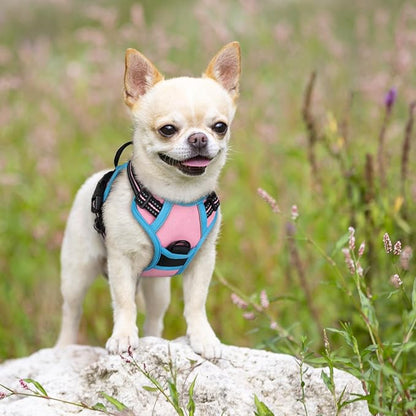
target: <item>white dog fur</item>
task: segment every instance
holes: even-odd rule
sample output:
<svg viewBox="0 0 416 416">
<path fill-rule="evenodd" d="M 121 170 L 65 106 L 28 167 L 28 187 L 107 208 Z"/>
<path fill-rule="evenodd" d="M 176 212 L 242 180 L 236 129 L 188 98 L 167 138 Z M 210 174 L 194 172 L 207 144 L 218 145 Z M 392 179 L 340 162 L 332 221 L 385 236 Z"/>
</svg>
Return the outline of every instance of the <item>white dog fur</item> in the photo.
<svg viewBox="0 0 416 416">
<path fill-rule="evenodd" d="M 201 78 L 180 77 L 166 80 L 149 60 L 134 49 L 127 49 L 124 91 L 125 102 L 131 109 L 134 128 L 132 165 L 139 181 L 152 193 L 166 200 L 188 204 L 215 190 L 220 171 L 225 162 L 230 134 L 230 126 L 234 116 L 238 94 L 240 69 L 240 47 L 235 41 L 222 48 L 212 60 Z M 130 205 L 134 197 L 124 169 L 115 182 L 102 211 L 107 234 L 104 240 L 93 228 L 94 216 L 90 210 L 91 197 L 98 181 L 105 172 L 99 172 L 90 177 L 78 191 L 68 219 L 61 251 L 63 310 L 62 325 L 57 347 L 76 343 L 83 302 L 87 290 L 98 274 L 108 274 L 114 313 L 114 329 L 105 347 L 112 353 L 121 353 L 138 346 L 138 330 L 136 324 L 136 293 L 140 282 L 146 308 L 144 335 L 161 336 L 163 328 L 163 318 L 170 301 L 170 277 L 138 277 L 153 257 L 152 242 L 131 214 Z M 184 311 L 190 343 L 194 351 L 208 358 L 221 356 L 221 345 L 207 319 L 205 305 L 215 261 L 215 246 L 220 224 L 220 215 L 214 228 L 183 275 Z M 208 141 L 204 152 L 211 160 L 202 174 L 190 175 L 164 162 L 158 155 L 162 154 L 179 161 L 184 161 L 194 156 L 188 138 L 195 133 L 203 133 Z M 167 138 L 159 130 L 167 124 L 175 127 L 174 136 Z M 220 121 L 229 127 L 223 136 L 212 129 Z"/>
</svg>

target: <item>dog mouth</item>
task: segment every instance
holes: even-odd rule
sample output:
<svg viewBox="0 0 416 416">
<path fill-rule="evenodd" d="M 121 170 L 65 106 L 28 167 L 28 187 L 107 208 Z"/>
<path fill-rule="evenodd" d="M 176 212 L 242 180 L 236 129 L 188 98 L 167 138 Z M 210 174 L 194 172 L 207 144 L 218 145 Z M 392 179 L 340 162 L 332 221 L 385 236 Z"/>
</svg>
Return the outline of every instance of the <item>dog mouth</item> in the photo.
<svg viewBox="0 0 416 416">
<path fill-rule="evenodd" d="M 206 168 L 210 163 L 213 159 L 206 157 L 202 156 L 198 156 L 194 157 L 181 161 L 172 158 L 164 154 L 160 153 L 159 152 L 159 156 L 162 161 L 169 165 L 178 168 L 182 172 L 187 175 L 192 176 L 197 176 L 201 175 L 205 172 Z"/>
</svg>

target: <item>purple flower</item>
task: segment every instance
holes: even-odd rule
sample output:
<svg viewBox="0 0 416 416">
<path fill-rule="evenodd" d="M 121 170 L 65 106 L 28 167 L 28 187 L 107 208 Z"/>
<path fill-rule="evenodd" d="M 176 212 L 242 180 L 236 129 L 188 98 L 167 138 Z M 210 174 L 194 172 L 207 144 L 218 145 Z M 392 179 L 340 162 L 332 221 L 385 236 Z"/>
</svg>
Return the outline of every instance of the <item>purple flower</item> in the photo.
<svg viewBox="0 0 416 416">
<path fill-rule="evenodd" d="M 384 101 L 387 111 L 391 111 L 392 108 L 396 100 L 397 96 L 397 89 L 393 87 L 387 93 Z"/>
</svg>

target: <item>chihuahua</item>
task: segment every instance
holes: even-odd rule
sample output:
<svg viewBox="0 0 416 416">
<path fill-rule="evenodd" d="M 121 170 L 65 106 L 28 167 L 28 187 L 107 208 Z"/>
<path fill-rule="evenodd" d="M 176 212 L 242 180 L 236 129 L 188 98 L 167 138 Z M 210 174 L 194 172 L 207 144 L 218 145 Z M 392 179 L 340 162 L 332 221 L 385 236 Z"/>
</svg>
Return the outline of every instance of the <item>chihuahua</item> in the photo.
<svg viewBox="0 0 416 416">
<path fill-rule="evenodd" d="M 78 191 L 68 219 L 61 250 L 61 264 L 63 307 L 62 325 L 57 347 L 76 343 L 83 302 L 87 290 L 97 275 L 103 274 L 108 277 L 113 305 L 114 328 L 105 346 L 110 353 L 117 354 L 137 348 L 139 340 L 136 322 L 137 307 L 136 300 L 139 293 L 143 295 L 146 314 L 143 335 L 160 337 L 163 329 L 163 318 L 170 302 L 170 277 L 179 273 L 183 276 L 184 313 L 190 345 L 195 352 L 209 359 L 221 356 L 221 345 L 207 319 L 205 305 L 216 256 L 215 246 L 220 226 L 221 217 L 218 200 L 214 192 L 220 172 L 225 163 L 230 135 L 230 126 L 234 117 L 239 89 L 240 65 L 240 47 L 236 41 L 224 46 L 213 58 L 201 78 L 181 77 L 166 80 L 153 64 L 135 49 L 127 49 L 125 58 L 124 99 L 131 111 L 134 129 L 132 158 L 128 162 L 108 174 L 101 209 L 90 212 L 91 199 L 106 172 L 99 172 L 90 177 Z M 96 218 L 98 210 L 100 215 L 98 228 Z"/>
</svg>

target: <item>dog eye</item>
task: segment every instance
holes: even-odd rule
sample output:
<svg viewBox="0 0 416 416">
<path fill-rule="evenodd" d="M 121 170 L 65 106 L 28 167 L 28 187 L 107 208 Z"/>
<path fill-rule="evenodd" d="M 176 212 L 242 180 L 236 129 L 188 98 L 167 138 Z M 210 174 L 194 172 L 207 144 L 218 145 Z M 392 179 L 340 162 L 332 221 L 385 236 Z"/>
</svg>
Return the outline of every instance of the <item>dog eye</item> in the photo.
<svg viewBox="0 0 416 416">
<path fill-rule="evenodd" d="M 175 126 L 168 124 L 163 126 L 157 131 L 162 135 L 162 136 L 167 138 L 171 137 L 177 132 L 177 128 Z"/>
<path fill-rule="evenodd" d="M 221 122 L 217 122 L 211 127 L 213 131 L 217 133 L 217 134 L 224 135 L 227 131 L 228 127 L 225 123 Z"/>
</svg>

